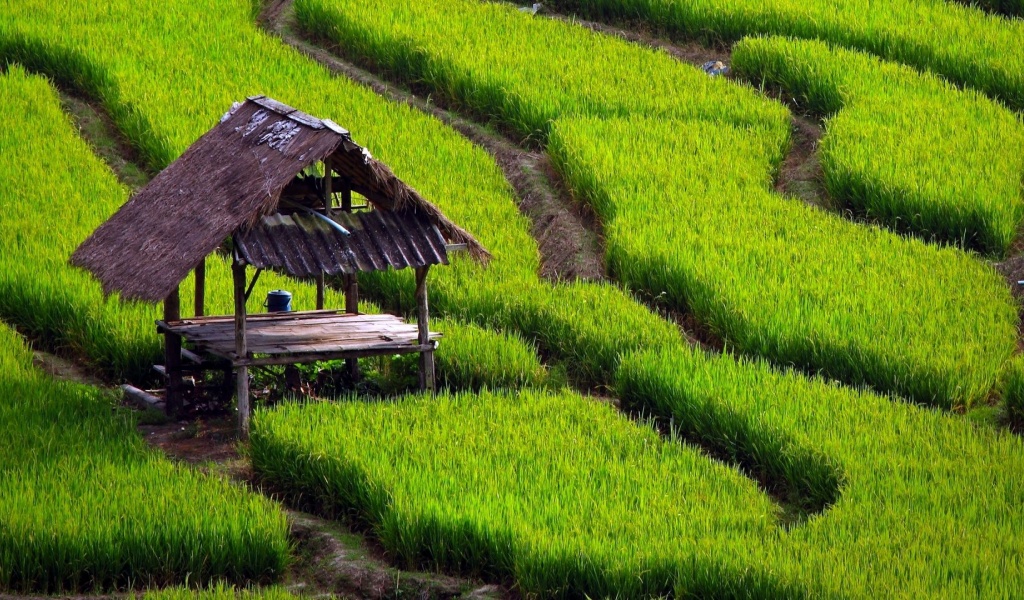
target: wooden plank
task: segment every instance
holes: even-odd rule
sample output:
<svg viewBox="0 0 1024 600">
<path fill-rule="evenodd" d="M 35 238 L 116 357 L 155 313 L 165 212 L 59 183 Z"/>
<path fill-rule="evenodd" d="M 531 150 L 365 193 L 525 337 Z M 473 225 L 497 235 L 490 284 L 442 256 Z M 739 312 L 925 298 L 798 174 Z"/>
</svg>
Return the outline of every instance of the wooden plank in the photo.
<svg viewBox="0 0 1024 600">
<path fill-rule="evenodd" d="M 414 346 L 395 347 L 379 346 L 339 352 L 306 353 L 294 355 L 250 358 L 234 361 L 234 365 L 247 367 L 254 366 L 263 366 L 297 364 L 320 361 L 350 359 L 392 354 L 405 354 L 432 351 L 433 346 Z"/>
<path fill-rule="evenodd" d="M 143 410 L 150 408 L 159 410 L 163 410 L 165 406 L 164 401 L 157 397 L 133 386 L 125 384 L 120 386 L 125 398 L 130 401 Z"/>
<path fill-rule="evenodd" d="M 314 335 L 266 335 L 247 333 L 247 340 L 250 345 L 269 345 L 295 343 L 333 343 L 342 344 L 356 340 L 380 340 L 384 342 L 403 340 L 415 340 L 419 341 L 419 337 L 415 331 L 409 332 L 385 332 L 369 331 L 367 332 L 337 332 L 333 333 L 321 332 Z M 209 346 L 231 346 L 233 338 L 226 336 L 216 338 L 200 339 L 185 338 L 194 343 Z M 428 340 L 441 338 L 440 334 L 430 334 Z"/>
<path fill-rule="evenodd" d="M 268 321 L 278 321 L 282 322 L 303 321 L 313 319 L 322 319 L 342 321 L 346 320 L 359 321 L 394 321 L 405 322 L 399 317 L 388 314 L 370 314 L 366 313 L 354 314 L 349 314 L 339 311 L 327 310 L 325 311 L 311 311 L 300 313 L 295 312 L 287 313 L 260 313 L 247 316 L 247 322 L 256 323 Z M 184 327 L 200 327 L 215 326 L 219 324 L 233 324 L 234 316 L 208 316 L 201 319 L 183 319 L 171 322 L 159 321 L 159 325 L 165 328 L 177 329 Z"/>
<path fill-rule="evenodd" d="M 318 333 L 339 333 L 350 332 L 355 333 L 368 332 L 393 333 L 391 334 L 416 333 L 420 330 L 417 325 L 402 323 L 340 323 L 336 322 L 324 323 L 315 322 L 300 326 L 287 324 L 263 325 L 247 323 L 247 330 L 254 335 L 314 335 Z M 223 327 L 200 329 L 174 328 L 169 331 L 190 339 L 212 339 L 233 337 L 233 327 Z"/>
<path fill-rule="evenodd" d="M 332 309 L 318 311 L 294 311 L 287 313 L 258 313 L 247 315 L 247 320 L 251 321 L 255 320 L 268 319 L 272 320 L 285 318 L 290 319 L 295 319 L 314 318 L 318 316 L 327 314 L 344 315 L 344 311 Z M 225 322 L 233 322 L 235 315 L 207 315 L 207 316 L 196 318 L 184 318 L 166 324 L 172 326 Z"/>
</svg>

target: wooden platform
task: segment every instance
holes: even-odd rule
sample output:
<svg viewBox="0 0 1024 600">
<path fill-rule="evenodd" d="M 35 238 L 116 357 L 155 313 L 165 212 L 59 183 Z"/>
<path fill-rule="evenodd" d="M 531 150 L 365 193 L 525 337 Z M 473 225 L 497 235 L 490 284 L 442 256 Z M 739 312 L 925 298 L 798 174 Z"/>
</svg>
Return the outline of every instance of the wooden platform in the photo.
<svg viewBox="0 0 1024 600">
<path fill-rule="evenodd" d="M 343 311 L 323 310 L 317 311 L 254 314 L 246 317 L 247 357 L 240 357 L 235 354 L 234 316 L 199 317 L 168 322 L 157 321 L 158 332 L 177 334 L 199 351 L 229 360 L 233 366 L 252 366 L 284 364 L 363 357 L 387 354 L 400 354 L 433 351 L 435 341 L 441 334 L 430 332 L 431 344 L 418 345 L 418 327 L 390 314 L 347 314 Z"/>
</svg>

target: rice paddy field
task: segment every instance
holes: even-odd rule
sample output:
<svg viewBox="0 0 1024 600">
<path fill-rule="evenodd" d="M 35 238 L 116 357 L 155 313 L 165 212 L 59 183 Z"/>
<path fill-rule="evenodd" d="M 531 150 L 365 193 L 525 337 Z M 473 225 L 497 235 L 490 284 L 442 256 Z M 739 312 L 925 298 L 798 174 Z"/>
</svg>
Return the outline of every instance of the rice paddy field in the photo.
<svg viewBox="0 0 1024 600">
<path fill-rule="evenodd" d="M 666 53 L 514 6 L 473 0 L 293 0 L 281 14 L 290 31 L 549 160 L 554 188 L 595 220 L 606 270 L 602 281 L 550 281 L 540 276 L 542 253 L 502 164 L 444 122 L 333 72 L 263 29 L 260 3 L 244 0 L 78 3 L 0 0 L 0 362 L 0 593 L 126 592 L 155 600 L 287 599 L 303 596 L 288 575 L 303 561 L 286 507 L 297 503 L 364 535 L 394 569 L 433 572 L 496 585 L 506 597 L 923 598 L 1012 598 L 1024 596 L 1024 362 L 1019 358 L 1020 304 L 1015 292 L 1024 174 L 1024 26 L 1013 0 L 968 6 L 937 0 L 903 0 L 880 7 L 861 2 L 638 0 L 556 0 L 547 7 L 729 50 L 735 76 L 714 78 Z M 33 367 L 29 345 L 74 358 L 110 384 L 146 382 L 161 345 L 153 326 L 159 307 L 104 296 L 97 281 L 67 263 L 72 250 L 132 195 L 62 110 L 61 90 L 84 96 L 109 119 L 143 168 L 155 173 L 172 162 L 237 100 L 261 93 L 339 124 L 494 254 L 486 268 L 462 256 L 431 272 L 431 308 L 444 338 L 438 352 L 440 394 L 371 398 L 357 394 L 259 407 L 239 461 L 274 494 L 165 457 L 136 433 L 136 417 L 105 389 L 55 380 Z M 821 188 L 839 210 L 830 211 L 776 191 L 794 145 L 795 115 L 820 122 Z M 412 273 L 389 271 L 360 279 L 366 312 L 414 313 Z M 207 311 L 231 312 L 230 264 L 208 260 Z M 289 288 L 299 309 L 313 306 L 313 285 L 267 273 L 253 295 Z M 326 304 L 344 304 L 332 289 Z"/>
</svg>

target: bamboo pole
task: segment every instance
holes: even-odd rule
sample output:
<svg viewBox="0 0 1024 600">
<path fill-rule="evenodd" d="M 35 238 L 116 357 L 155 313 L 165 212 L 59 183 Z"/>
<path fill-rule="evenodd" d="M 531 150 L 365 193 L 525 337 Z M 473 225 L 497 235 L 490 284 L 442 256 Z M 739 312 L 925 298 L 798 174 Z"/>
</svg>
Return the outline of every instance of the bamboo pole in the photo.
<svg viewBox="0 0 1024 600">
<path fill-rule="evenodd" d="M 241 359 L 247 358 L 245 288 L 246 284 L 245 265 L 236 253 L 234 259 L 232 267 L 234 288 L 235 314 L 235 352 L 237 357 Z M 248 367 L 238 365 L 235 369 L 236 387 L 236 395 L 238 414 L 238 435 L 241 440 L 247 440 L 249 436 L 250 404 L 248 373 Z"/>
<path fill-rule="evenodd" d="M 427 286 L 427 276 L 429 269 L 429 265 L 416 269 L 416 286 L 415 295 L 417 306 L 418 343 L 422 346 L 430 344 L 429 333 L 429 312 Z M 435 393 L 435 379 L 433 350 L 421 351 L 419 364 L 420 370 L 420 390 Z"/>
</svg>

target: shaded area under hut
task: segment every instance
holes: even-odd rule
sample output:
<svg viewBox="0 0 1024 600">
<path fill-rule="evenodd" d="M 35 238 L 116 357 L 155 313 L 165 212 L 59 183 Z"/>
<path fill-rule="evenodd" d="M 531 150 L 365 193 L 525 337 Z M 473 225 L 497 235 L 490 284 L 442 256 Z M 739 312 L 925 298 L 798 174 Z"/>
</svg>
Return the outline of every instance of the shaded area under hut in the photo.
<svg viewBox="0 0 1024 600">
<path fill-rule="evenodd" d="M 92 272 L 107 294 L 117 292 L 124 298 L 164 303 L 164 318 L 156 323 L 165 340 L 166 412 L 174 416 L 181 407 L 183 369 L 221 368 L 234 372 L 240 436 L 247 437 L 249 422 L 249 367 L 342 359 L 355 374 L 358 358 L 386 354 L 420 353 L 420 388 L 434 389 L 433 354 L 438 334 L 430 332 L 426 281 L 430 265 L 447 264 L 449 250 L 465 250 L 482 263 L 489 258 L 487 251 L 470 235 L 353 141 L 348 131 L 329 120 L 318 119 L 264 96 L 255 96 L 234 105 L 222 119 L 106 221 L 72 254 L 71 263 Z M 393 315 L 367 315 L 358 313 L 358 272 L 412 267 L 416 272 L 417 324 L 411 324 Z M 303 278 L 317 278 L 317 311 L 246 314 L 246 301 L 262 271 L 268 268 Z M 205 259 L 225 246 L 231 252 L 234 284 L 235 315 L 211 316 L 204 315 Z M 345 310 L 324 310 L 324 275 L 339 277 L 344 285 Z M 195 271 L 195 317 L 185 318 L 180 314 L 179 284 Z M 365 200 L 354 206 L 353 193 Z M 246 268 L 255 268 L 250 280 Z"/>
</svg>

